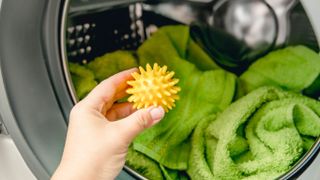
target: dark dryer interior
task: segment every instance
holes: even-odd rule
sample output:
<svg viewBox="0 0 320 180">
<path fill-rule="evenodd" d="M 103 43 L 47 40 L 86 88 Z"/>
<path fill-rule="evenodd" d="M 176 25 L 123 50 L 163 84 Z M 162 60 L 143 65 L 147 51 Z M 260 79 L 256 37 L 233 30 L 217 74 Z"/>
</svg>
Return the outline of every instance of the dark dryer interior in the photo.
<svg viewBox="0 0 320 180">
<path fill-rule="evenodd" d="M 68 61 L 81 63 L 89 61 L 107 52 L 111 52 L 119 49 L 134 50 L 158 28 L 165 25 L 180 24 L 185 24 L 189 25 L 196 22 L 205 22 L 209 17 L 214 15 L 213 8 L 215 1 L 205 1 L 201 2 L 189 1 L 145 1 L 133 3 L 129 1 L 120 3 L 113 1 L 109 3 L 98 3 L 92 6 L 89 2 L 85 3 L 81 1 L 71 0 L 70 8 L 67 19 L 66 46 Z M 310 23 L 308 18 L 301 4 L 299 3 L 293 7 L 289 16 L 289 22 L 290 31 L 287 33 L 285 41 L 276 44 L 273 48 L 274 49 L 288 45 L 292 45 L 303 44 L 317 51 L 319 50 L 318 44 Z M 171 7 L 178 10 L 175 15 L 169 8 L 168 13 L 162 9 L 162 6 Z M 187 17 L 186 13 L 192 14 Z M 181 17 L 176 15 L 181 13 Z"/>
</svg>

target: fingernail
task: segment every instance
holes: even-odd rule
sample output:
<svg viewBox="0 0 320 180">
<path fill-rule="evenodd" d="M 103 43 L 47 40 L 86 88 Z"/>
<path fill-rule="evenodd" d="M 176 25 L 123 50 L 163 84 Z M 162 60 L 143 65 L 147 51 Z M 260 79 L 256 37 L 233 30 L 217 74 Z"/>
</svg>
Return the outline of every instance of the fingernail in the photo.
<svg viewBox="0 0 320 180">
<path fill-rule="evenodd" d="M 155 107 L 153 108 L 149 111 L 152 119 L 154 120 L 152 121 L 157 121 L 161 120 L 164 116 L 165 113 L 163 108 L 161 107 Z"/>
</svg>

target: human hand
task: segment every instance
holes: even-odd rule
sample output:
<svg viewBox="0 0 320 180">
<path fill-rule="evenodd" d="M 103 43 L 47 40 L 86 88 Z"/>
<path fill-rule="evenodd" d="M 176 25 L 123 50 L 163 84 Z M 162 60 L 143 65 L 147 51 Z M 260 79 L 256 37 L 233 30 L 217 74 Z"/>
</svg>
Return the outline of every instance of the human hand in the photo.
<svg viewBox="0 0 320 180">
<path fill-rule="evenodd" d="M 74 106 L 70 114 L 69 124 L 66 142 L 61 162 L 56 171 L 52 177 L 53 180 L 60 179 L 78 179 L 114 179 L 120 172 L 125 162 L 125 157 L 130 144 L 136 136 L 146 128 L 150 127 L 159 122 L 164 117 L 164 110 L 160 107 L 152 107 L 145 109 L 134 111 L 131 103 L 114 103 L 119 99 L 123 98 L 127 95 L 125 91 L 128 86 L 126 82 L 132 79 L 131 73 L 138 70 L 135 68 L 117 74 L 103 81 L 95 88 L 81 101 Z"/>
</svg>

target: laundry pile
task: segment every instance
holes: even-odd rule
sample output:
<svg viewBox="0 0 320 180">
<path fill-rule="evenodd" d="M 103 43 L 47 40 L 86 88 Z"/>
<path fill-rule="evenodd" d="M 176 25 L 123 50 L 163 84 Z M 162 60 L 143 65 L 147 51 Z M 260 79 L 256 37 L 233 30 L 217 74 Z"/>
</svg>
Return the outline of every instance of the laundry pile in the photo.
<svg viewBox="0 0 320 180">
<path fill-rule="evenodd" d="M 107 54 L 92 61 L 86 65 L 81 65 L 70 63 L 70 70 L 78 97 L 82 98 L 99 82 L 117 72 L 139 65 L 144 66 L 148 63 L 168 66 L 168 70 L 175 71 L 181 88 L 180 99 L 173 110 L 169 111 L 160 123 L 139 135 L 130 146 L 126 164 L 149 179 L 257 179 L 276 178 L 290 169 L 310 148 L 320 134 L 320 102 L 306 96 L 311 96 L 320 91 L 320 56 L 311 50 L 303 46 L 289 47 L 274 51 L 254 62 L 245 72 L 238 76 L 219 67 L 191 38 L 189 34 L 189 27 L 179 25 L 162 27 L 140 46 L 136 52 L 118 51 Z"/>
</svg>

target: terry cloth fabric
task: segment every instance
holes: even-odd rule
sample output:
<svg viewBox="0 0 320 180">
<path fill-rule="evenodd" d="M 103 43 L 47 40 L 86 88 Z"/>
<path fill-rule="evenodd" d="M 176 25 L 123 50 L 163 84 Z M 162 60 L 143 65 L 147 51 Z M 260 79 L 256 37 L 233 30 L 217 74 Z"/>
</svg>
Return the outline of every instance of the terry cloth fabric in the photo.
<svg viewBox="0 0 320 180">
<path fill-rule="evenodd" d="M 304 46 L 294 46 L 274 51 L 263 57 L 259 59 L 253 64 L 249 68 L 249 69 L 242 74 L 239 79 L 238 97 L 242 96 L 259 87 L 268 85 L 273 86 L 280 87 L 285 90 L 300 92 L 306 88 L 310 87 L 310 91 L 320 91 L 320 56 L 308 48 Z M 318 80 L 316 80 L 318 76 Z"/>
<path fill-rule="evenodd" d="M 151 179 L 155 179 L 159 180 L 164 179 L 159 164 L 151 159 L 147 157 L 143 154 L 134 150 L 132 147 L 133 146 L 130 146 L 126 157 L 126 164 L 131 168 L 138 172 L 145 177 Z"/>
<path fill-rule="evenodd" d="M 119 50 L 111 53 L 107 53 L 100 57 L 96 58 L 87 65 L 88 69 L 92 70 L 94 72 L 95 78 L 98 82 L 100 82 L 109 77 L 121 71 L 135 67 L 137 67 L 137 63 L 135 57 L 133 56 L 133 52 Z"/>
<path fill-rule="evenodd" d="M 72 79 L 75 90 L 78 97 L 80 99 L 84 98 L 97 84 L 94 75 L 92 71 L 88 69 L 84 66 L 74 63 L 69 63 L 69 69 Z"/>
<path fill-rule="evenodd" d="M 146 155 L 166 167 L 175 170 L 186 170 L 188 165 L 188 161 L 190 150 L 190 137 L 195 127 L 202 118 L 220 111 L 226 108 L 231 102 L 233 98 L 235 90 L 235 76 L 232 74 L 218 68 L 212 60 L 208 59 L 207 55 L 193 43 L 190 44 L 189 29 L 187 26 L 167 26 L 157 31 L 152 37 L 142 44 L 138 50 L 139 61 L 142 66 L 148 63 L 152 64 L 156 62 L 160 65 L 167 65 L 169 70 L 175 72 L 175 75 L 180 81 L 178 85 L 183 90 L 179 93 L 180 99 L 173 110 L 169 111 L 161 122 L 155 126 L 145 131 L 135 139 L 133 145 L 134 149 Z M 215 70 L 199 71 L 199 67 L 210 69 L 217 69 Z M 197 67 L 189 62 L 200 62 Z M 194 54 L 202 54 L 199 56 Z"/>
<path fill-rule="evenodd" d="M 262 87 L 248 94 L 232 104 L 215 119 L 211 120 L 205 134 L 204 131 L 208 124 L 207 120 L 203 120 L 196 129 L 192 137 L 192 148 L 189 163 L 188 173 L 192 179 L 273 179 L 285 172 L 309 149 L 311 144 L 320 134 L 320 102 L 310 98 L 297 94 L 288 92 L 272 87 Z"/>
</svg>

